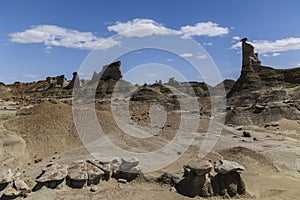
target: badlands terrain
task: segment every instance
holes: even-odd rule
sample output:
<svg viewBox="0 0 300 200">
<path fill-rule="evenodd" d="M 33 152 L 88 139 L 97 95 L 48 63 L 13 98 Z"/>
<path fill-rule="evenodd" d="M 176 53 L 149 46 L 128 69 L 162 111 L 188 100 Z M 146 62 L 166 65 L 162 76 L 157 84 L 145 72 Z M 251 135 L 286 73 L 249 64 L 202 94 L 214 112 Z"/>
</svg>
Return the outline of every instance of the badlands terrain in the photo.
<svg viewBox="0 0 300 200">
<path fill-rule="evenodd" d="M 81 81 L 76 72 L 72 81 L 67 81 L 63 76 L 53 77 L 37 82 L 28 83 L 0 84 L 0 172 L 10 169 L 16 178 L 24 181 L 28 187 L 24 195 L 7 196 L 7 185 L 0 187 L 0 199 L 24 198 L 37 200 L 44 199 L 58 199 L 63 200 L 80 199 L 84 200 L 97 199 L 109 199 L 140 200 L 161 199 L 165 200 L 243 198 L 248 199 L 283 200 L 300 199 L 300 68 L 280 70 L 262 66 L 257 58 L 247 54 L 243 59 L 243 65 L 240 78 L 236 81 L 228 80 L 214 87 L 201 83 L 180 83 L 171 78 L 168 83 L 158 82 L 152 85 L 135 86 L 125 80 L 121 80 L 120 61 L 104 67 L 102 73 L 97 73 L 88 81 Z M 179 158 L 163 168 L 143 173 L 143 162 L 141 162 L 142 172 L 133 180 L 128 182 L 112 178 L 108 180 L 101 180 L 99 184 L 88 186 L 84 185 L 81 189 L 69 187 L 65 180 L 54 189 L 44 186 L 37 189 L 37 178 L 41 173 L 43 168 L 51 163 L 57 163 L 69 165 L 76 160 L 95 159 L 86 148 L 86 144 L 79 135 L 74 118 L 74 95 L 81 93 L 93 96 L 92 102 L 81 100 L 77 106 L 83 113 L 85 109 L 90 109 L 90 104 L 94 105 L 97 120 L 106 136 L 119 148 L 133 152 L 150 152 L 163 147 L 175 137 L 180 125 L 180 121 L 192 117 L 198 119 L 196 130 L 185 129 L 186 133 L 193 130 L 194 140 L 187 150 L 174 152 Z M 211 195 L 207 197 L 196 195 L 190 197 L 177 190 L 176 184 L 182 179 L 185 172 L 183 166 L 198 159 L 203 141 L 210 142 L 209 127 L 211 120 L 213 120 L 211 102 L 212 97 L 218 101 L 227 100 L 226 107 L 218 112 L 225 116 L 220 136 L 201 160 L 210 160 L 212 164 L 219 160 L 233 161 L 242 165 L 245 169 L 239 172 L 246 186 L 246 192 L 242 195 Z M 118 104 L 122 109 L 125 99 L 129 100 L 129 111 L 131 118 L 131 124 L 147 131 L 156 130 L 151 137 L 144 139 L 125 134 L 116 122 L 112 107 Z M 120 89 L 125 95 L 127 91 L 136 90 L 131 96 L 121 95 L 112 102 L 114 85 L 121 82 Z M 155 120 L 155 112 L 161 112 L 166 116 L 165 122 L 149 128 L 149 124 Z M 188 104 L 190 100 L 196 98 L 198 107 L 195 111 L 180 107 L 179 100 Z M 175 86 L 180 91 L 176 96 L 171 92 Z M 95 92 L 91 94 L 88 89 L 95 87 Z M 211 170 L 210 177 L 216 176 L 216 172 Z M 226 94 L 222 95 L 223 88 Z M 147 162 L 156 162 L 155 159 Z M 121 108 L 118 112 L 123 113 Z"/>
</svg>

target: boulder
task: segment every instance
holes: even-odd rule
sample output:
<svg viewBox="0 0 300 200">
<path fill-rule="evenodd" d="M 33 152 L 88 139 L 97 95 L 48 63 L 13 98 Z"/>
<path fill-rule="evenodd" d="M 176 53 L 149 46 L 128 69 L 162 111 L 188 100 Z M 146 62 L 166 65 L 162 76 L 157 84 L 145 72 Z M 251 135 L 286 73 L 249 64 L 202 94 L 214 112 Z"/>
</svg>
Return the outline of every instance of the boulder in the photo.
<svg viewBox="0 0 300 200">
<path fill-rule="evenodd" d="M 4 196 L 5 196 L 10 199 L 13 199 L 21 196 L 26 197 L 29 192 L 30 194 L 30 191 L 26 183 L 22 180 L 18 178 L 17 179 L 13 181 L 15 182 L 9 184 L 7 188 L 6 188 L 4 192 Z"/>
<path fill-rule="evenodd" d="M 68 168 L 67 185 L 72 188 L 82 188 L 87 183 L 88 177 L 87 166 L 87 162 L 83 160 L 76 160 L 75 162 L 74 160 Z"/>
<path fill-rule="evenodd" d="M 127 181 L 131 181 L 135 179 L 141 172 L 141 165 L 139 165 L 139 161 L 138 159 L 133 157 L 134 158 L 131 158 L 121 159 L 121 163 L 115 173 L 113 174 L 116 179 L 126 179 Z M 117 164 L 118 164 L 118 162 L 114 163 Z"/>
<path fill-rule="evenodd" d="M 218 160 L 220 161 L 216 161 L 214 165 L 214 170 L 219 174 L 227 174 L 232 172 L 243 171 L 245 170 L 244 166 L 243 166 L 238 163 L 233 161 L 223 160 Z"/>
<path fill-rule="evenodd" d="M 14 181 L 13 185 L 14 183 L 14 188 L 19 191 L 25 191 L 29 190 L 29 188 L 26 183 L 22 180 L 18 178 L 15 180 Z"/>
<path fill-rule="evenodd" d="M 41 175 L 37 177 L 36 182 L 50 188 L 55 188 L 64 181 L 64 180 L 67 176 L 68 172 L 67 171 L 67 165 L 56 163 L 55 163 L 47 165 L 45 168 L 42 169 L 42 173 Z"/>
<path fill-rule="evenodd" d="M 92 164 L 87 162 L 87 168 L 88 178 L 87 185 L 95 185 L 99 184 L 100 180 L 101 180 L 105 173 L 105 172 L 95 165 Z"/>
<path fill-rule="evenodd" d="M 12 169 L 7 169 L 9 170 L 2 171 L 0 174 L 0 185 L 2 184 L 6 184 L 11 182 L 13 178 L 13 174 L 11 170 Z"/>
<path fill-rule="evenodd" d="M 214 177 L 213 177 L 211 181 L 214 194 L 214 195 L 219 196 L 228 197 L 226 198 L 244 195 L 247 193 L 246 190 L 246 185 L 239 172 L 230 172 L 230 173 L 224 174 L 218 174 Z"/>
<path fill-rule="evenodd" d="M 177 192 L 185 196 L 192 197 L 192 198 L 197 196 L 204 197 L 208 197 L 212 196 L 213 192 L 208 174 L 202 175 L 200 176 L 195 173 L 191 171 L 187 172 L 186 171 L 185 177 L 177 184 L 176 184 L 175 188 Z"/>
<path fill-rule="evenodd" d="M 193 160 L 188 163 L 188 164 L 183 167 L 187 169 L 188 169 L 195 173 L 196 175 L 200 176 L 210 173 L 211 169 L 212 169 L 212 165 L 210 161 L 206 160 Z"/>
<path fill-rule="evenodd" d="M 111 170 L 110 163 L 108 162 L 101 162 L 100 160 L 94 159 L 92 160 L 87 160 L 87 164 L 88 163 L 95 166 L 100 169 L 102 169 L 100 170 L 104 173 L 101 178 L 101 179 L 105 180 L 109 180 L 111 176 Z"/>
</svg>

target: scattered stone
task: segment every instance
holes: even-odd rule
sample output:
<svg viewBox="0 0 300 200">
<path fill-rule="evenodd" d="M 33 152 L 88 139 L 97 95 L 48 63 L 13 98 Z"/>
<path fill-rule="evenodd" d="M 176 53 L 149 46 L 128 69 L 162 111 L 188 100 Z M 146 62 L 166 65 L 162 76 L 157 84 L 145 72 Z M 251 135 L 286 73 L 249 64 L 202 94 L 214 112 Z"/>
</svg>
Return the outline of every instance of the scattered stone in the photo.
<svg viewBox="0 0 300 200">
<path fill-rule="evenodd" d="M 243 130 L 243 126 L 239 126 L 235 128 L 237 129 L 235 130 L 241 131 L 239 130 Z"/>
<path fill-rule="evenodd" d="M 119 178 L 118 181 L 120 183 L 126 184 L 128 182 L 126 181 L 128 180 Z"/>
<path fill-rule="evenodd" d="M 87 160 L 87 164 L 88 163 L 95 166 L 103 171 L 104 174 L 103 174 L 101 178 L 104 180 L 109 180 L 109 179 L 111 175 L 111 168 L 109 163 L 105 163 L 105 164 L 102 162 L 96 159 L 92 160 Z"/>
<path fill-rule="evenodd" d="M 0 174 L 0 185 L 3 184 L 9 183 L 11 182 L 13 178 L 13 174 L 11 170 L 11 169 L 6 170 L 8 171 L 2 171 Z"/>
<path fill-rule="evenodd" d="M 29 190 L 29 188 L 26 183 L 22 180 L 18 178 L 19 179 L 14 180 L 14 188 L 19 191 L 24 191 Z"/>
<path fill-rule="evenodd" d="M 247 131 L 243 131 L 243 137 L 251 137 L 251 133 Z"/>
<path fill-rule="evenodd" d="M 246 169 L 243 166 L 238 163 L 233 161 L 224 160 L 220 160 L 216 162 L 215 162 L 214 166 L 214 170 L 219 174 L 227 174 L 231 172 L 243 171 Z"/>
<path fill-rule="evenodd" d="M 90 188 L 90 191 L 93 192 L 97 192 L 98 189 L 100 189 L 96 186 L 94 186 Z"/>
<path fill-rule="evenodd" d="M 279 125 L 279 123 L 277 122 L 271 122 L 271 126 L 276 127 L 280 126 Z"/>
</svg>

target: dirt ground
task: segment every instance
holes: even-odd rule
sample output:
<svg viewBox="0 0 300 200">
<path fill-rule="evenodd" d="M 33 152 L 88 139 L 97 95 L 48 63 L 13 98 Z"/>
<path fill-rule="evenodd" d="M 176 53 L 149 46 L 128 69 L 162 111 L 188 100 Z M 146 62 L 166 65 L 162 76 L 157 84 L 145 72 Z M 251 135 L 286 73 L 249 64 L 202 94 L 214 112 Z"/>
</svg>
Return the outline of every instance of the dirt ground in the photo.
<svg viewBox="0 0 300 200">
<path fill-rule="evenodd" d="M 221 158 L 235 161 L 245 166 L 246 170 L 242 174 L 247 186 L 251 199 L 270 200 L 285 200 L 300 199 L 300 126 L 299 121 L 280 120 L 276 126 L 265 127 L 248 126 L 242 127 L 224 126 L 222 133 L 213 149 L 205 158 L 214 161 Z M 74 160 L 93 157 L 86 150 L 77 134 L 73 119 L 71 106 L 60 102 L 51 102 L 47 101 L 25 110 L 22 115 L 17 104 L 2 102 L 0 106 L 0 170 L 10 168 L 15 172 L 22 172 L 21 178 L 33 189 L 35 182 L 35 177 L 41 173 L 41 169 L 49 162 L 59 162 L 69 164 Z M 170 186 L 162 186 L 156 183 L 137 180 L 126 184 L 119 183 L 115 180 L 101 182 L 96 192 L 90 192 L 88 187 L 80 190 L 68 188 L 65 184 L 59 189 L 51 189 L 43 188 L 37 192 L 33 192 L 26 198 L 31 200 L 48 199 L 70 200 L 75 199 L 81 200 L 100 199 L 148 200 L 152 199 L 177 200 L 192 199 L 176 193 Z M 108 104 L 102 103 L 96 105 L 97 110 L 96 114 L 103 129 L 113 143 L 127 150 L 139 152 L 148 152 L 166 145 L 171 141 L 178 127 L 180 112 L 168 111 L 164 128 L 160 128 L 159 134 L 146 140 L 140 139 L 135 139 L 124 134 L 114 121 Z M 146 174 L 151 177 L 156 177 L 165 172 L 183 174 L 182 166 L 192 159 L 198 159 L 199 151 L 204 140 L 210 119 L 199 115 L 200 124 L 193 143 L 186 152 L 176 152 L 182 154 L 180 158 L 165 168 Z M 146 125 L 150 119 L 148 113 L 149 105 L 144 107 L 140 105 L 131 109 L 132 119 L 140 125 Z M 242 137 L 244 131 L 251 133 L 251 137 Z M 193 199 L 203 199 L 198 196 Z M 219 199 L 216 197 L 208 199 Z M 16 108 L 17 110 L 8 108 Z"/>
</svg>

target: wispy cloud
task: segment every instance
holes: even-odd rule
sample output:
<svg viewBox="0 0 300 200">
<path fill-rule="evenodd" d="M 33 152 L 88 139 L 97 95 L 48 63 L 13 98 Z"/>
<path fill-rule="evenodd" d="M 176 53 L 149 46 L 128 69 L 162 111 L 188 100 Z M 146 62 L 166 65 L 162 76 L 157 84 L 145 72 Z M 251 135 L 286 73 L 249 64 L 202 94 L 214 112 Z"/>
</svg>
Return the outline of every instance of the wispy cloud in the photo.
<svg viewBox="0 0 300 200">
<path fill-rule="evenodd" d="M 24 74 L 23 73 L 22 78 L 26 78 L 31 79 L 39 78 L 39 75 L 33 74 Z"/>
<path fill-rule="evenodd" d="M 18 32 L 10 34 L 11 40 L 13 42 L 25 44 L 32 43 L 42 43 L 47 46 L 46 48 L 49 52 L 49 48 L 53 46 L 59 46 L 69 48 L 75 48 L 80 49 L 91 50 L 95 48 L 100 49 L 106 49 L 119 44 L 118 42 L 111 38 L 101 38 L 96 36 L 90 32 L 82 32 L 53 25 L 38 25 L 40 26 L 35 26 L 22 32 Z"/>
<path fill-rule="evenodd" d="M 180 56 L 184 58 L 191 57 L 194 55 L 191 53 L 184 53 L 180 55 Z"/>
<path fill-rule="evenodd" d="M 290 37 L 292 38 L 288 38 L 271 41 L 272 40 L 255 40 L 252 42 L 250 42 L 255 48 L 257 52 L 266 56 L 277 56 L 281 54 L 278 52 L 283 52 L 293 50 L 300 50 L 300 38 L 298 38 Z M 233 49 L 237 49 L 241 48 L 241 46 L 240 42 L 239 42 L 230 47 Z"/>
<path fill-rule="evenodd" d="M 203 60 L 207 58 L 207 55 L 203 53 L 199 52 L 197 56 L 196 57 L 201 60 Z"/>
</svg>

